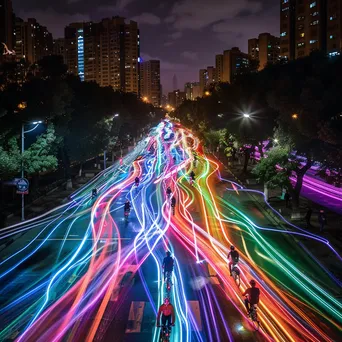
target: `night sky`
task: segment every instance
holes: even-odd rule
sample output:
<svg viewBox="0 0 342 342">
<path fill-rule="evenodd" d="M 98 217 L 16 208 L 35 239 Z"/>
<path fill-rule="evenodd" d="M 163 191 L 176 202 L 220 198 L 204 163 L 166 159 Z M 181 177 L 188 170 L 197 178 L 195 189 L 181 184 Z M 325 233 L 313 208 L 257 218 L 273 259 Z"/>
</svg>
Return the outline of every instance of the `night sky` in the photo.
<svg viewBox="0 0 342 342">
<path fill-rule="evenodd" d="M 236 45 L 246 53 L 248 40 L 263 32 L 279 35 L 279 0 L 57 0 L 12 0 L 16 15 L 25 19 L 29 17 L 36 18 L 40 24 L 46 26 L 55 38 L 63 37 L 64 27 L 71 22 L 96 20 L 117 15 L 139 22 L 141 41 L 141 55 L 143 59 L 161 59 L 161 77 L 163 88 L 163 93 L 172 90 L 172 78 L 175 73 L 178 79 L 178 87 L 182 89 L 185 81 L 198 81 L 198 69 L 215 64 L 215 54 L 219 53 Z"/>
</svg>

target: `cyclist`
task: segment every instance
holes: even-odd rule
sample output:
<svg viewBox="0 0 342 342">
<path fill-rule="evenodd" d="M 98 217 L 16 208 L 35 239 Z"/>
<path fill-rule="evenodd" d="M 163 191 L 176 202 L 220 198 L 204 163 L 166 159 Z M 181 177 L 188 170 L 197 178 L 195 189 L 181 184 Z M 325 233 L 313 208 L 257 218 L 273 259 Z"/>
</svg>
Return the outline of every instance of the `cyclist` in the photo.
<svg viewBox="0 0 342 342">
<path fill-rule="evenodd" d="M 232 245 L 230 248 L 230 252 L 229 252 L 227 257 L 229 261 L 228 265 L 229 267 L 230 275 L 232 275 L 232 266 L 238 263 L 239 261 L 239 253 L 236 251 L 234 246 Z"/>
<path fill-rule="evenodd" d="M 139 177 L 136 177 L 135 180 L 135 184 L 138 188 L 140 181 Z"/>
<path fill-rule="evenodd" d="M 247 296 L 244 301 L 247 312 L 248 312 L 249 315 L 251 311 L 251 308 L 259 303 L 260 289 L 256 287 L 256 283 L 255 280 L 252 279 L 250 282 L 251 288 L 247 288 L 246 291 L 241 295 L 246 296 Z"/>
<path fill-rule="evenodd" d="M 164 300 L 164 304 L 163 304 L 159 307 L 156 324 L 158 328 L 160 325 L 160 315 L 162 319 L 162 326 L 167 326 L 174 325 L 175 323 L 175 315 L 173 306 L 170 302 L 169 298 L 165 298 Z"/>
<path fill-rule="evenodd" d="M 171 200 L 171 204 L 173 215 L 175 214 L 176 199 L 174 196 L 173 196 Z"/>
<path fill-rule="evenodd" d="M 166 192 L 168 197 L 170 197 L 172 192 L 171 188 L 172 187 L 168 186 Z"/>
<path fill-rule="evenodd" d="M 97 189 L 95 188 L 93 189 L 92 190 L 92 199 L 96 198 L 98 194 L 97 191 Z"/>
<path fill-rule="evenodd" d="M 129 200 L 127 199 L 124 205 L 124 211 L 125 213 L 129 213 L 131 208 L 131 204 Z"/>
<path fill-rule="evenodd" d="M 168 251 L 167 250 L 166 256 L 163 260 L 163 264 L 162 265 L 164 272 L 164 281 L 166 281 L 166 274 L 168 273 L 172 273 L 174 264 L 174 260 L 171 256 L 171 253 Z"/>
</svg>

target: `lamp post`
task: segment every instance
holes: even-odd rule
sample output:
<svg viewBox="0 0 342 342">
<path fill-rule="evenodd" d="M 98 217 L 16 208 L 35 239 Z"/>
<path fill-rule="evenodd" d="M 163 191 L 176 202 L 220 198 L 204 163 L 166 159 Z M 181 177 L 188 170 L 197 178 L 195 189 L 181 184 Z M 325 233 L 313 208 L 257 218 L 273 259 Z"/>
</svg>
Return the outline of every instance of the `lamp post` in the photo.
<svg viewBox="0 0 342 342">
<path fill-rule="evenodd" d="M 23 156 L 25 148 L 24 141 L 25 137 L 25 133 L 27 133 L 31 132 L 37 128 L 42 122 L 43 121 L 36 121 L 27 123 L 26 124 L 31 124 L 35 126 L 33 128 L 26 131 L 25 132 L 25 123 L 22 123 L 21 134 L 21 154 L 22 158 L 21 163 L 21 178 L 24 178 L 24 165 Z M 25 194 L 23 193 L 20 195 L 22 196 L 21 205 L 21 220 L 24 221 L 25 219 L 25 210 L 24 212 L 25 200 L 24 198 Z"/>
</svg>

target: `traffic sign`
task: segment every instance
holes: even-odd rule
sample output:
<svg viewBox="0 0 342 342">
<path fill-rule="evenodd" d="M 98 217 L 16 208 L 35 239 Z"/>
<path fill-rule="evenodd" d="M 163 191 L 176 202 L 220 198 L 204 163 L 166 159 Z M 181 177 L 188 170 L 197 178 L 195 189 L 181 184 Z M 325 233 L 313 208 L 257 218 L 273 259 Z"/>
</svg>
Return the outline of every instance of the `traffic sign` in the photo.
<svg viewBox="0 0 342 342">
<path fill-rule="evenodd" d="M 29 181 L 25 178 L 20 178 L 17 182 L 16 184 L 17 188 L 17 194 L 28 194 L 29 185 Z"/>
</svg>

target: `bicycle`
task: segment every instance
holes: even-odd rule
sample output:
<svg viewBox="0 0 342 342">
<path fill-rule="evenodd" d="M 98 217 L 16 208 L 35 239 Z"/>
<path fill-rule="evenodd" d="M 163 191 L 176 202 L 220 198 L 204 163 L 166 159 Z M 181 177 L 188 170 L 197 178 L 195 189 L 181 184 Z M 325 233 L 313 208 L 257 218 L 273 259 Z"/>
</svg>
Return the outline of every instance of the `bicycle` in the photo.
<svg viewBox="0 0 342 342">
<path fill-rule="evenodd" d="M 125 210 L 124 212 L 125 222 L 128 222 L 128 218 L 129 216 L 130 210 Z"/>
<path fill-rule="evenodd" d="M 172 276 L 172 272 L 170 271 L 168 271 L 164 274 L 166 274 L 165 281 L 166 291 L 168 294 L 168 298 L 171 292 L 172 284 L 172 279 L 171 281 Z"/>
<path fill-rule="evenodd" d="M 231 273 L 233 278 L 235 282 L 238 287 L 240 286 L 240 271 L 238 267 L 238 264 L 236 263 L 234 263 L 232 267 L 232 271 Z"/>
<path fill-rule="evenodd" d="M 167 325 L 161 325 L 163 326 L 158 325 L 158 327 L 161 327 L 160 338 L 160 342 L 168 342 L 170 341 L 171 329 L 171 325 L 169 324 Z"/>
<path fill-rule="evenodd" d="M 257 304 L 254 304 L 250 306 L 250 310 L 248 314 L 248 315 L 252 321 L 253 326 L 256 331 L 258 331 L 260 327 L 260 321 L 258 319 L 257 308 Z"/>
</svg>

